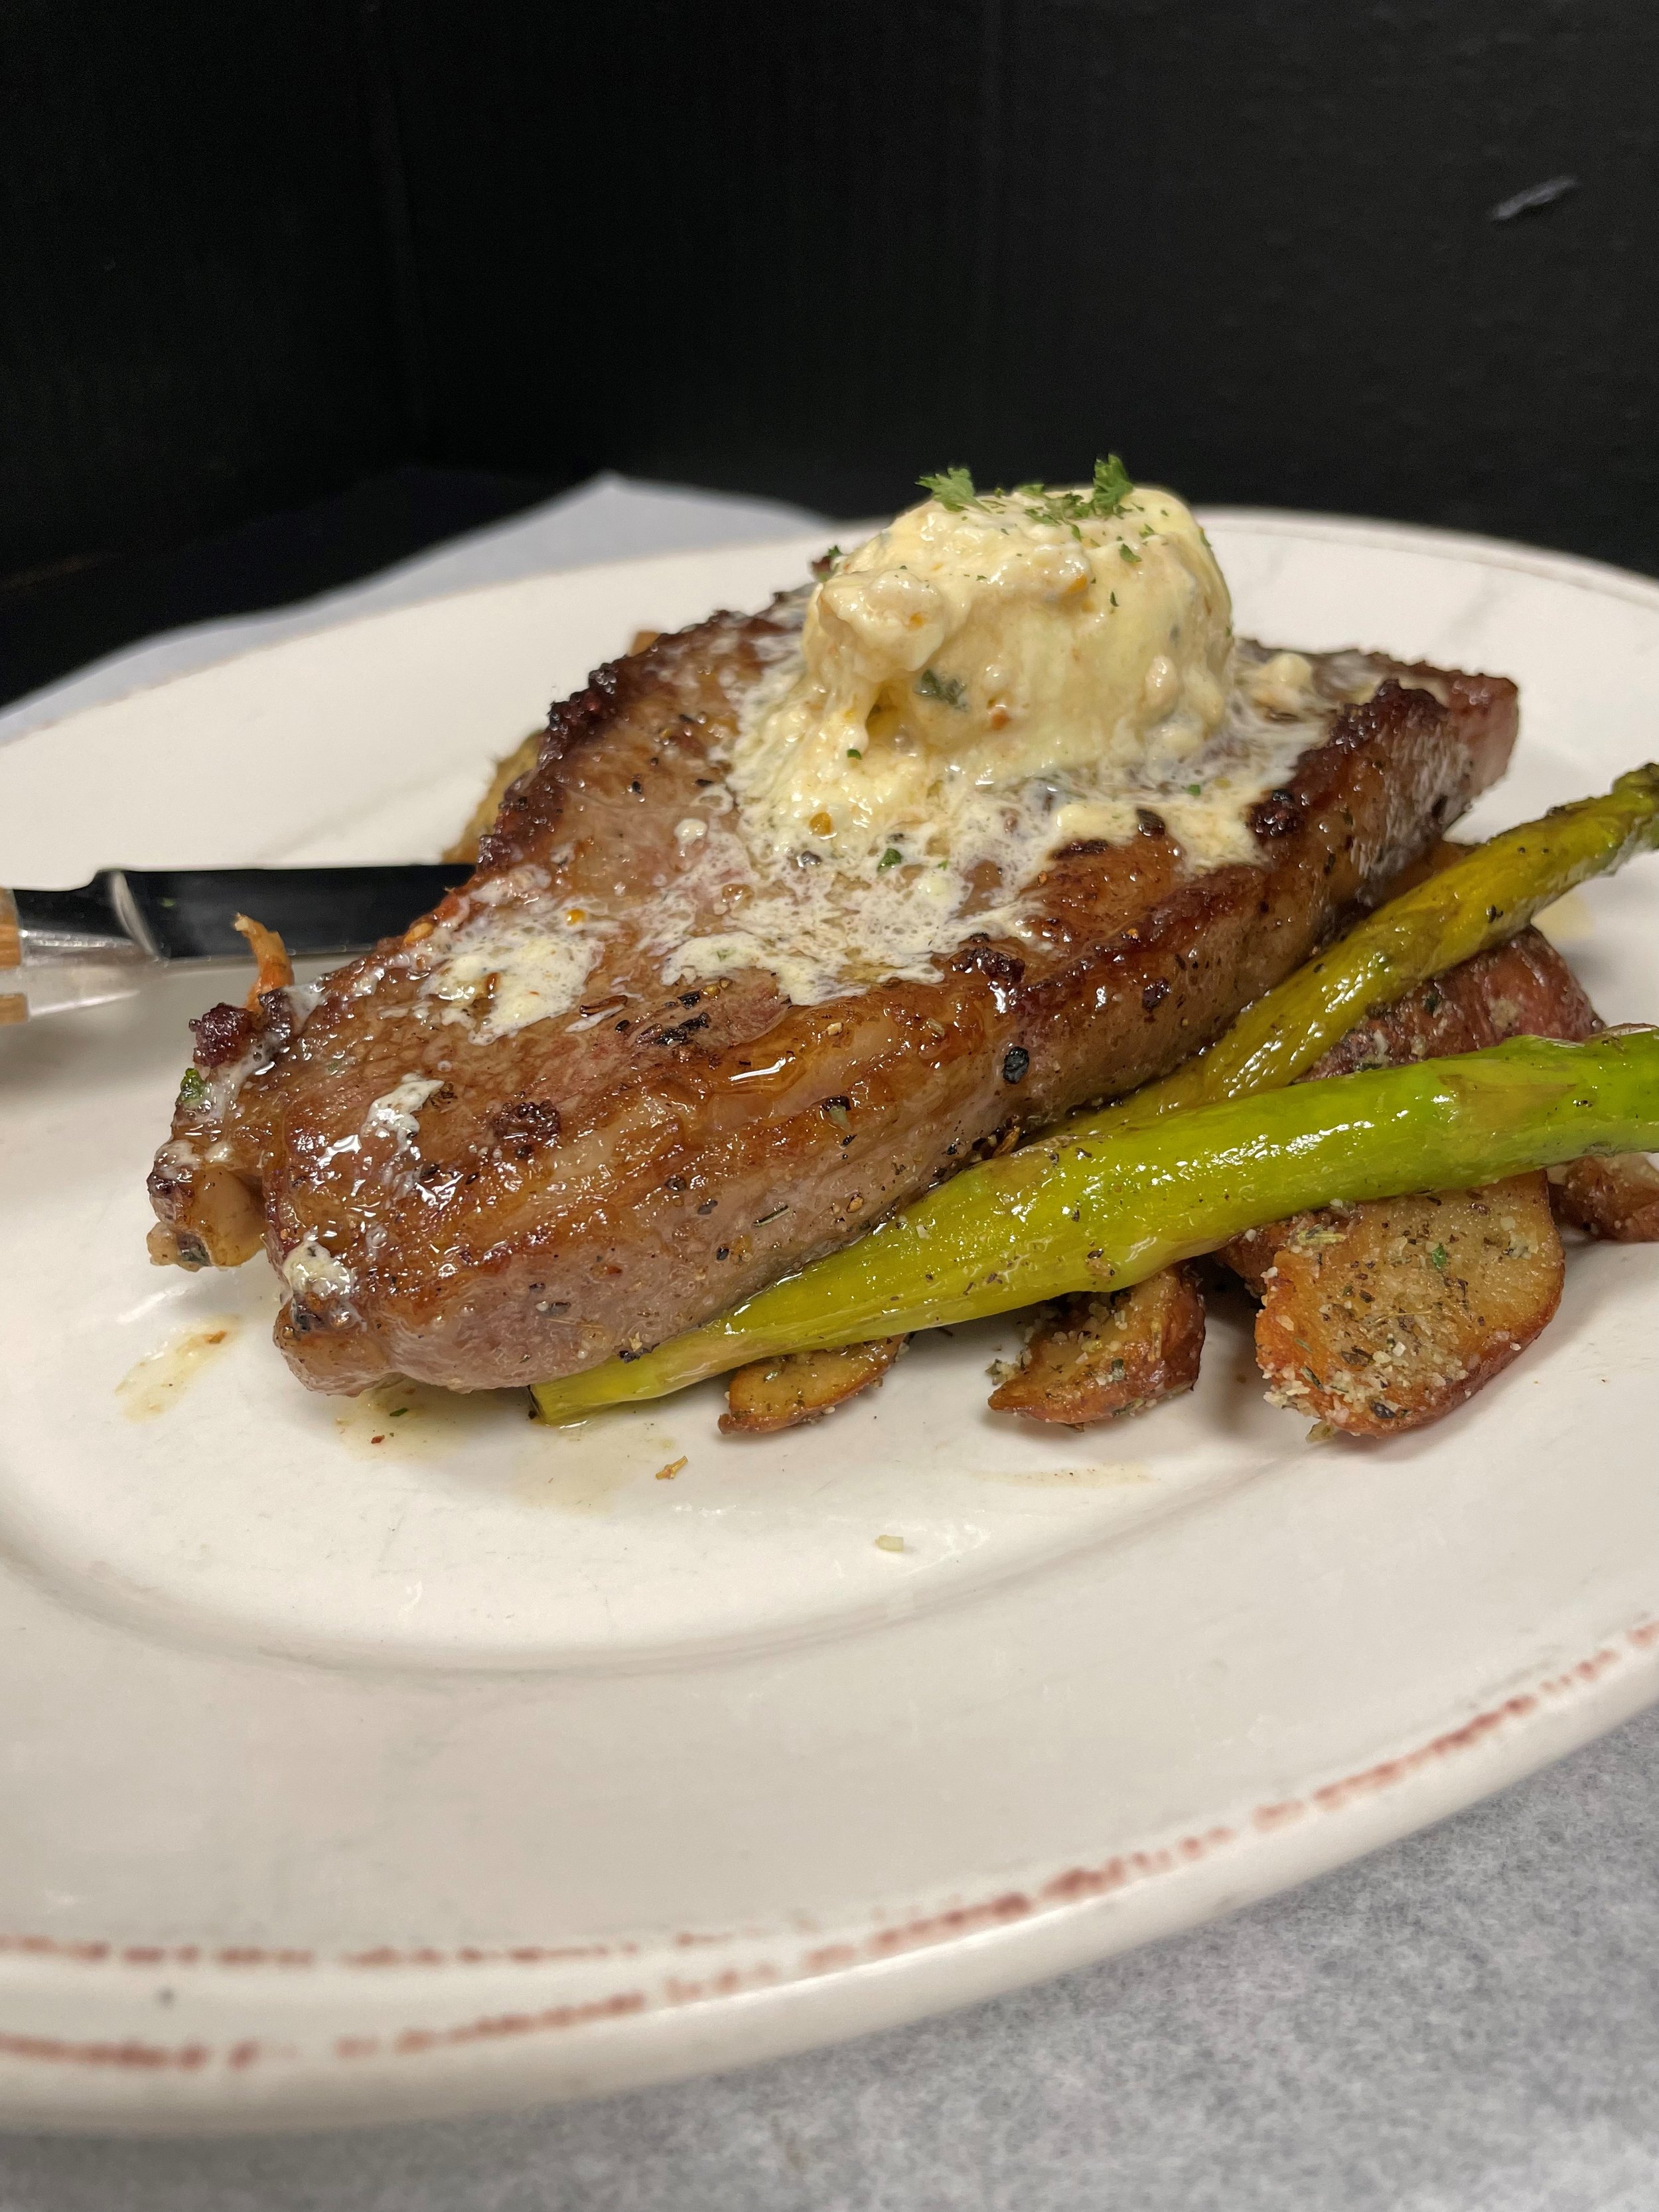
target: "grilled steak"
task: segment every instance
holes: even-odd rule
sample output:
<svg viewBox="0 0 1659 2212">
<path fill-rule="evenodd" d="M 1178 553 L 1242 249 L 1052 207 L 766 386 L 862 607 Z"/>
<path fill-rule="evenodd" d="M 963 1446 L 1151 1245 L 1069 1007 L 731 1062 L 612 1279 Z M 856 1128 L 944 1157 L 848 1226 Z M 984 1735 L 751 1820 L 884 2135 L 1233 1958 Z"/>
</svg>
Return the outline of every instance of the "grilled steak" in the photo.
<svg viewBox="0 0 1659 2212">
<path fill-rule="evenodd" d="M 969 939 L 939 960 L 934 981 L 884 981 L 814 1005 L 793 1004 L 768 971 L 665 981 L 661 915 L 676 902 L 679 934 L 718 931 L 731 908 L 696 851 L 729 802 L 720 769 L 739 703 L 787 647 L 801 613 L 798 596 L 757 617 L 720 616 L 605 668 L 551 716 L 536 769 L 509 789 L 472 879 L 405 934 L 335 973 L 315 1000 L 281 988 L 201 1018 L 196 1061 L 151 1180 L 158 1259 L 234 1263 L 263 1243 L 291 1289 L 276 1335 L 295 1372 L 313 1389 L 350 1394 L 392 1372 L 466 1390 L 556 1377 L 678 1333 L 858 1233 L 1011 1133 L 1156 1077 L 1216 1035 L 1243 1005 L 1293 969 L 1354 903 L 1431 842 L 1504 768 L 1516 726 L 1516 693 L 1508 682 L 1342 657 L 1313 664 L 1328 700 L 1291 776 L 1248 817 L 1256 860 L 1196 870 L 1153 811 L 1126 842 L 1078 844 L 1054 856 L 1030 891 L 1022 936 Z M 569 930 L 600 925 L 598 951 L 569 1012 L 534 1019 L 533 925 L 555 912 Z M 457 962 L 458 946 L 516 945 L 517 1012 L 484 954 Z"/>
</svg>

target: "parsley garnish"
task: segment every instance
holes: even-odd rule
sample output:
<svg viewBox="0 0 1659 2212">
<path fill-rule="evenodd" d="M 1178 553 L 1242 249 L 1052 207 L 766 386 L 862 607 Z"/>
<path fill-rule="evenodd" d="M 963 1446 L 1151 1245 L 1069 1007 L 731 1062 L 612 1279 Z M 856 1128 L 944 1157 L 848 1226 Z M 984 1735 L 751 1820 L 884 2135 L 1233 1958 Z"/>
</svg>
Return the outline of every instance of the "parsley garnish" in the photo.
<svg viewBox="0 0 1659 2212">
<path fill-rule="evenodd" d="M 918 695 L 958 709 L 964 708 L 968 685 L 963 678 L 941 677 L 931 667 L 923 671 L 915 688 Z"/>
<path fill-rule="evenodd" d="M 1449 1255 L 1443 1245 L 1437 1244 L 1429 1255 L 1436 1269 L 1443 1273 L 1449 1264 Z"/>
<path fill-rule="evenodd" d="M 192 1066 L 185 1070 L 180 1083 L 178 1097 L 178 1103 L 182 1106 L 193 1106 L 198 1104 L 207 1097 L 209 1085 L 200 1072 Z"/>
<path fill-rule="evenodd" d="M 949 512 L 958 513 L 1013 496 L 1027 500 L 1031 519 L 1038 522 L 1074 526 L 1084 520 L 1109 520 L 1116 516 L 1135 488 L 1116 453 L 1096 461 L 1089 490 L 1053 490 L 1037 480 L 1021 483 L 1012 495 L 999 488 L 980 494 L 969 469 L 955 467 L 917 478 L 918 484 Z M 1149 525 L 1142 534 L 1151 534 Z"/>
<path fill-rule="evenodd" d="M 1134 487 L 1117 454 L 1110 454 L 1105 460 L 1096 459 L 1090 491 L 1050 491 L 1041 486 L 1026 488 L 1033 501 L 1030 512 L 1034 520 L 1058 524 L 1075 523 L 1085 519 L 1109 520 L 1117 515 Z"/>
<path fill-rule="evenodd" d="M 918 484 L 950 512 L 960 513 L 969 507 L 980 504 L 971 472 L 964 467 L 952 467 L 934 475 L 923 475 L 917 479 Z"/>
<path fill-rule="evenodd" d="M 847 748 L 847 757 L 853 760 L 860 760 L 862 757 L 861 750 L 854 748 Z"/>
<path fill-rule="evenodd" d="M 1193 783 L 1185 787 L 1188 795 L 1196 797 L 1201 794 L 1202 787 L 1200 783 Z"/>
<path fill-rule="evenodd" d="M 1120 556 L 1125 562 L 1133 565 L 1139 565 L 1142 556 L 1128 545 L 1127 542 L 1120 542 L 1119 548 Z"/>
<path fill-rule="evenodd" d="M 884 852 L 878 863 L 878 872 L 883 872 L 902 861 L 902 855 L 897 848 L 890 847 Z"/>
</svg>

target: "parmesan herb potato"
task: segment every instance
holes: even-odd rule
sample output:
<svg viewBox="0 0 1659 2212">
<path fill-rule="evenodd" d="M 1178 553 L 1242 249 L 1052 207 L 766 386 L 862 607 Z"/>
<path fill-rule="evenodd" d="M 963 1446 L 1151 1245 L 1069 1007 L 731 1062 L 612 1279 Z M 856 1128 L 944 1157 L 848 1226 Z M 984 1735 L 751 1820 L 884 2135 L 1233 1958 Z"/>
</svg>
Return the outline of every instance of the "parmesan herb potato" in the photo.
<svg viewBox="0 0 1659 2212">
<path fill-rule="evenodd" d="M 992 1410 L 1017 1412 L 1030 1419 L 1079 1426 L 1139 1413 L 1192 1388 L 1197 1380 L 1206 1322 L 1203 1297 L 1192 1267 L 1178 1264 L 1127 1290 L 1104 1295 L 1079 1294 L 1042 1307 L 1018 1366 L 1001 1377 L 989 1401 Z"/>
<path fill-rule="evenodd" d="M 835 1349 L 805 1352 L 751 1363 L 732 1372 L 728 1383 L 728 1411 L 720 1417 L 720 1428 L 726 1433 L 768 1434 L 815 1420 L 870 1386 L 878 1384 L 908 1340 L 902 1334 Z"/>
<path fill-rule="evenodd" d="M 1599 1240 L 1626 1243 L 1659 1242 L 1659 1169 L 1646 1154 L 1629 1153 L 1599 1158 L 1590 1157 L 1549 1171 L 1552 1194 L 1559 1217 Z"/>
<path fill-rule="evenodd" d="M 1455 1408 L 1512 1361 L 1553 1317 L 1561 1295 L 1565 1258 L 1551 1212 L 1547 1176 L 1538 1170 L 1468 1192 L 1449 1192 L 1324 1210 L 1278 1225 L 1279 1246 L 1265 1268 L 1260 1231 L 1226 1255 L 1258 1288 L 1262 1300 L 1255 1332 L 1257 1358 L 1273 1401 L 1349 1434 L 1380 1437 L 1419 1427 Z"/>
</svg>

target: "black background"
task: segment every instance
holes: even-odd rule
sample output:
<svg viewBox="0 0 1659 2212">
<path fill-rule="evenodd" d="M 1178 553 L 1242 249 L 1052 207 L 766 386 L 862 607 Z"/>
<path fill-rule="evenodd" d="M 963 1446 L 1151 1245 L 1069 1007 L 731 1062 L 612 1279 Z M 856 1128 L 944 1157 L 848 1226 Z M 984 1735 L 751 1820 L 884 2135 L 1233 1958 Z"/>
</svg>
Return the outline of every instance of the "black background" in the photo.
<svg viewBox="0 0 1659 2212">
<path fill-rule="evenodd" d="M 11 694 L 162 623 L 296 597 L 526 503 L 604 466 L 862 513 L 900 503 L 918 470 L 965 459 L 984 477 L 1075 477 L 1107 447 L 1193 496 L 1431 520 L 1567 547 L 1659 572 L 1658 9 L 1642 0 L 4 0 L 0 22 L 0 687 Z M 1494 205 L 1559 176 L 1577 180 L 1553 205 L 1494 222 Z"/>
</svg>

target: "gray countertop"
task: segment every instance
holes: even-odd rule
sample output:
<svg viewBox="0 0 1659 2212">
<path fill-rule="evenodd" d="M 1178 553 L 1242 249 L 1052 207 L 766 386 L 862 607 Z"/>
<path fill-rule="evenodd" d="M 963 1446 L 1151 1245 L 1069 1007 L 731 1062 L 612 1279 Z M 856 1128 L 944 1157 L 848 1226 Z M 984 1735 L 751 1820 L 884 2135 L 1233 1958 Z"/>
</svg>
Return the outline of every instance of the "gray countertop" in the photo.
<svg viewBox="0 0 1659 2212">
<path fill-rule="evenodd" d="M 1224 1923 L 975 2009 L 744 2073 L 524 2115 L 354 2134 L 206 2142 L 0 2138 L 0 2212 L 1057 2212 L 1121 2207 L 1137 2212 L 1650 2212 L 1659 2204 L 1659 1711 L 1441 1827 Z M 0 737 L 260 640 L 376 607 L 547 566 L 795 532 L 811 518 L 757 502 L 712 501 L 611 481 L 313 606 L 155 641 L 0 715 Z"/>
</svg>

